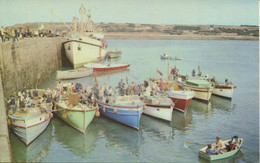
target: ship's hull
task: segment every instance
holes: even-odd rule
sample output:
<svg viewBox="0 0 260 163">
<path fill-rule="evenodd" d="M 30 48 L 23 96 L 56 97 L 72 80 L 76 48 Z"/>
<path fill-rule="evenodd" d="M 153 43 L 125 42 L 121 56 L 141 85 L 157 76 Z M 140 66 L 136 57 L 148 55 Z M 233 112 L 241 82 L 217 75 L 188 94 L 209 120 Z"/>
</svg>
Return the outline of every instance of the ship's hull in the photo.
<svg viewBox="0 0 260 163">
<path fill-rule="evenodd" d="M 106 56 L 107 52 L 107 48 L 106 47 L 102 41 L 102 40 L 95 39 L 88 37 L 80 37 L 81 40 L 73 39 L 64 42 L 64 46 L 66 54 L 66 56 L 73 66 L 75 68 L 83 67 L 85 65 L 84 64 L 88 63 L 97 62 L 103 60 Z"/>
</svg>

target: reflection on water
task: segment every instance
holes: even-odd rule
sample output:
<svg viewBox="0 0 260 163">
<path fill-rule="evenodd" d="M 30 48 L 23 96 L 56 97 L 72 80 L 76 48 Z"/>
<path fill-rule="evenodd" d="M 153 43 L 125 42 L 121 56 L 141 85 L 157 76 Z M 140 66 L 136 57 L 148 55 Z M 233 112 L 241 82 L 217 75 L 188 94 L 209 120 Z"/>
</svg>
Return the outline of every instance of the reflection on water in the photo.
<svg viewBox="0 0 260 163">
<path fill-rule="evenodd" d="M 70 126 L 68 125 L 58 118 L 54 118 L 56 119 L 53 122 L 53 123 L 55 127 L 54 131 L 56 140 L 66 146 L 66 148 L 67 148 L 77 156 L 84 158 L 91 154 L 91 153 L 95 147 L 95 144 L 97 140 L 97 129 L 95 125 L 96 124 L 92 122 L 88 128 L 86 132 L 86 134 L 82 134 Z"/>
<path fill-rule="evenodd" d="M 143 142 L 142 131 L 138 130 L 138 131 L 124 125 L 122 125 L 110 119 L 103 116 L 99 117 L 101 118 L 97 118 L 99 122 L 98 121 L 97 129 L 99 133 L 98 135 L 104 135 L 106 140 L 109 142 L 106 145 L 107 148 L 115 148 L 119 150 L 122 149 L 129 151 L 131 153 L 136 156 L 139 156 L 139 152 L 140 146 Z"/>
<path fill-rule="evenodd" d="M 48 155 L 50 146 L 52 139 L 52 131 L 53 127 L 52 120 L 49 125 L 43 133 L 34 141 L 27 147 L 24 143 L 15 136 L 13 132 L 10 133 L 10 138 L 12 150 L 13 158 L 15 162 L 39 162 L 45 158 Z"/>
<path fill-rule="evenodd" d="M 174 138 L 174 127 L 173 129 L 170 125 L 170 122 L 159 119 L 157 119 L 153 117 L 146 115 L 143 114 L 140 121 L 140 126 L 141 130 L 147 134 L 151 139 L 158 140 L 169 140 Z"/>
<path fill-rule="evenodd" d="M 235 106 L 236 105 L 232 105 L 232 101 L 229 99 L 224 98 L 216 96 L 211 96 L 209 103 L 204 103 L 199 101 L 193 100 L 191 102 L 189 108 L 196 112 L 200 114 L 209 115 L 214 111 L 216 111 L 225 112 L 222 114 L 226 114 L 228 112 L 232 112 L 234 110 Z"/>
<path fill-rule="evenodd" d="M 226 112 L 231 112 L 233 111 L 235 106 L 230 99 L 228 99 L 216 96 L 211 96 L 211 100 L 212 108 Z"/>
<path fill-rule="evenodd" d="M 200 114 L 204 114 L 209 115 L 211 114 L 213 110 L 212 105 L 210 100 L 208 103 L 201 102 L 193 99 L 194 100 L 191 100 L 189 107 L 191 109 L 194 111 L 199 113 Z"/>
<path fill-rule="evenodd" d="M 179 112 L 181 111 L 173 110 L 173 114 L 172 121 L 170 125 L 173 127 L 178 129 L 179 130 L 185 131 L 189 130 L 189 125 L 191 124 L 192 118 L 192 114 L 191 109 L 187 108 L 185 113 Z"/>
</svg>

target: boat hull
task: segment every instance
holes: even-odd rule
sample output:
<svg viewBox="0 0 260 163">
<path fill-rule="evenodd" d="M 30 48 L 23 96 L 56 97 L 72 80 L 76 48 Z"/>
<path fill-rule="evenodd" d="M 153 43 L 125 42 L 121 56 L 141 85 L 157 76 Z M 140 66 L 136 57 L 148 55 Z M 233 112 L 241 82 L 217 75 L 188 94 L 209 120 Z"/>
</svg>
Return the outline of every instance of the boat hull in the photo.
<svg viewBox="0 0 260 163">
<path fill-rule="evenodd" d="M 107 52 L 107 48 L 103 46 L 102 41 L 96 40 L 98 39 L 86 38 L 86 37 L 82 39 L 84 40 L 78 40 L 74 39 L 64 42 L 64 46 L 67 58 L 70 61 L 74 68 L 83 67 L 85 63 L 97 62 L 103 60 L 106 56 Z"/>
<path fill-rule="evenodd" d="M 108 53 L 108 58 L 117 58 L 121 56 L 121 53 L 117 52 L 118 53 L 113 52 L 109 52 L 111 53 Z"/>
<path fill-rule="evenodd" d="M 179 111 L 184 112 L 185 112 L 191 101 L 195 94 L 194 92 L 188 91 L 189 92 L 185 91 L 173 91 L 171 92 L 167 92 L 169 98 L 171 98 L 171 100 L 175 103 L 175 107 L 174 108 Z"/>
<path fill-rule="evenodd" d="M 153 117 L 168 121 L 172 121 L 172 114 L 173 108 L 170 104 L 170 106 L 152 105 L 146 104 L 146 109 L 144 109 L 144 114 L 146 114 Z"/>
<path fill-rule="evenodd" d="M 57 109 L 59 110 L 55 112 L 56 115 L 65 122 L 69 125 L 76 129 L 84 134 L 85 134 L 88 127 L 94 118 L 96 111 L 96 109 L 88 110 L 73 110 L 62 107 L 57 104 Z M 64 115 L 65 113 L 66 115 L 66 116 Z"/>
<path fill-rule="evenodd" d="M 143 112 L 143 105 L 139 106 L 129 107 L 119 106 L 106 104 L 98 100 L 95 101 L 98 103 L 101 115 L 103 115 L 107 117 L 120 123 L 136 129 L 138 130 L 139 128 L 140 119 Z"/>
<path fill-rule="evenodd" d="M 224 88 L 225 87 L 221 88 L 215 88 L 213 89 L 213 93 L 211 94 L 216 95 L 222 97 L 231 99 L 233 95 L 233 87 L 228 87 Z"/>
<path fill-rule="evenodd" d="M 89 64 L 85 65 L 85 67 L 90 68 L 92 68 L 94 73 L 95 72 L 110 71 L 124 69 L 128 68 L 130 65 L 131 64 L 124 64 L 114 65 L 108 66 L 100 64 Z"/>
<path fill-rule="evenodd" d="M 194 99 L 196 99 L 200 101 L 208 103 L 210 100 L 211 96 L 213 92 L 213 88 L 202 88 L 196 87 L 185 85 L 184 84 L 184 88 L 186 88 L 190 90 L 195 92 Z"/>
<path fill-rule="evenodd" d="M 89 76 L 93 74 L 93 70 L 91 69 L 92 70 L 86 69 L 79 69 L 81 70 L 77 70 L 61 71 L 57 71 L 56 81 L 57 80 L 61 80 L 72 79 L 81 78 Z"/>
<path fill-rule="evenodd" d="M 34 117 L 30 119 L 16 119 L 15 117 L 9 116 L 11 120 L 11 128 L 13 131 L 27 146 L 35 140 L 47 127 L 50 121 L 50 119 L 45 119 L 46 114 L 42 114 L 42 115 Z"/>
</svg>

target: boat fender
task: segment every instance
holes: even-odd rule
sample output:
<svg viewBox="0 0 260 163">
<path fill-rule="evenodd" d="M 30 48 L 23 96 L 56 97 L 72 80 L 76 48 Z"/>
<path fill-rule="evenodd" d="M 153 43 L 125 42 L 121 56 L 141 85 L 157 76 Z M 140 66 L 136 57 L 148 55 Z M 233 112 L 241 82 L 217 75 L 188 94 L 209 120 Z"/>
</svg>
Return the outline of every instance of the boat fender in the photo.
<svg viewBox="0 0 260 163">
<path fill-rule="evenodd" d="M 64 116 L 62 117 L 66 119 L 68 115 L 67 116 L 67 112 L 64 112 L 62 116 Z"/>
<path fill-rule="evenodd" d="M 146 104 L 145 106 L 144 104 L 143 109 L 146 110 L 147 108 Z"/>
<path fill-rule="evenodd" d="M 50 117 L 53 118 L 53 113 L 50 113 Z"/>
<path fill-rule="evenodd" d="M 48 121 L 49 119 L 49 115 L 47 115 L 49 114 L 45 115 L 45 120 Z"/>
<path fill-rule="evenodd" d="M 11 122 L 10 118 L 7 119 L 8 125 L 12 124 L 11 123 Z"/>
<path fill-rule="evenodd" d="M 118 110 L 116 109 L 114 109 L 114 113 L 117 114 L 118 112 Z"/>
<path fill-rule="evenodd" d="M 106 112 L 106 108 L 104 106 L 103 111 L 104 112 Z"/>
<path fill-rule="evenodd" d="M 99 108 L 96 112 L 96 117 L 99 117 L 100 115 Z"/>
</svg>

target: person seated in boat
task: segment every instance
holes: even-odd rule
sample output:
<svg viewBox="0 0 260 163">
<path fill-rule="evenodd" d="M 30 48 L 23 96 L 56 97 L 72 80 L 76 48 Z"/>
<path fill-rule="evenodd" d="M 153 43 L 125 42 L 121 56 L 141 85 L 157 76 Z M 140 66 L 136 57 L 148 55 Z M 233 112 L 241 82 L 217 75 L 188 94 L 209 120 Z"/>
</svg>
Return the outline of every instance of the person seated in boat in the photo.
<svg viewBox="0 0 260 163">
<path fill-rule="evenodd" d="M 231 138 L 233 144 L 238 145 L 240 145 L 241 141 L 240 143 L 238 136 L 233 136 L 232 140 Z"/>
<path fill-rule="evenodd" d="M 125 85 L 124 83 L 121 87 L 120 89 L 119 87 L 120 96 L 124 96 L 125 94 Z"/>
<path fill-rule="evenodd" d="M 163 92 L 164 84 L 162 79 L 160 79 L 159 87 L 161 92 Z"/>
<path fill-rule="evenodd" d="M 99 93 L 98 85 L 95 85 L 93 88 L 94 98 L 98 99 Z"/>
<path fill-rule="evenodd" d="M 24 108 L 26 104 L 24 100 L 21 100 L 19 104 L 20 109 L 21 108 Z"/>
<path fill-rule="evenodd" d="M 192 76 L 194 77 L 196 73 L 194 68 L 192 71 Z"/>
<path fill-rule="evenodd" d="M 114 92 L 111 86 L 109 86 L 108 91 L 108 95 L 110 96 L 114 96 Z"/>
<path fill-rule="evenodd" d="M 39 96 L 39 92 L 36 90 L 34 90 L 33 93 L 33 97 L 38 97 Z"/>
<path fill-rule="evenodd" d="M 33 97 L 29 97 L 27 104 L 28 107 L 32 107 L 33 101 Z"/>
<path fill-rule="evenodd" d="M 23 87 L 21 91 L 22 94 L 27 92 L 26 89 L 26 87 Z"/>
<path fill-rule="evenodd" d="M 151 96 L 151 90 L 149 86 L 147 86 L 145 90 L 144 95 L 144 96 L 148 97 L 146 96 Z"/>
<path fill-rule="evenodd" d="M 12 95 L 11 94 L 10 99 L 8 102 L 10 105 L 10 106 L 12 113 L 14 113 L 16 109 L 16 100 L 14 96 Z"/>
<path fill-rule="evenodd" d="M 57 87 L 57 88 L 60 92 L 62 88 L 62 85 L 60 81 L 59 81 L 56 87 Z"/>
<path fill-rule="evenodd" d="M 214 75 L 213 78 L 211 80 L 212 83 L 216 83 L 216 80 Z"/>
<path fill-rule="evenodd" d="M 118 88 L 121 88 L 124 84 L 123 80 L 122 78 L 118 84 Z"/>
<path fill-rule="evenodd" d="M 59 103 L 60 97 L 60 93 L 59 91 L 56 95 L 54 100 Z"/>
<path fill-rule="evenodd" d="M 46 103 L 52 103 L 52 97 L 50 93 L 48 96 L 47 94 Z"/>
<path fill-rule="evenodd" d="M 137 85 L 135 89 L 135 91 L 134 95 L 136 95 L 140 96 L 140 85 Z"/>
<path fill-rule="evenodd" d="M 229 144 L 225 144 L 227 151 L 230 151 L 235 149 L 236 145 L 236 144 L 231 141 L 233 140 L 231 140 L 227 143 Z"/>
<path fill-rule="evenodd" d="M 131 95 L 131 88 L 129 84 L 127 84 L 125 90 L 125 95 L 128 95 L 126 96 Z"/>
<path fill-rule="evenodd" d="M 130 88 L 130 92 L 132 92 L 129 94 L 134 95 L 135 94 L 135 90 L 136 86 L 133 81 Z"/>
<path fill-rule="evenodd" d="M 216 146 L 220 148 L 221 148 L 225 147 L 223 145 L 223 143 L 220 137 L 218 135 L 216 138 Z"/>
<path fill-rule="evenodd" d="M 216 155 L 220 153 L 216 150 L 214 149 L 213 149 L 211 144 L 206 145 L 208 146 L 206 150 L 206 153 L 209 155 Z"/>
<path fill-rule="evenodd" d="M 225 79 L 225 84 L 228 85 L 229 83 L 227 76 Z"/>
<path fill-rule="evenodd" d="M 163 52 L 163 56 L 166 56 L 165 52 L 164 54 Z"/>
</svg>

